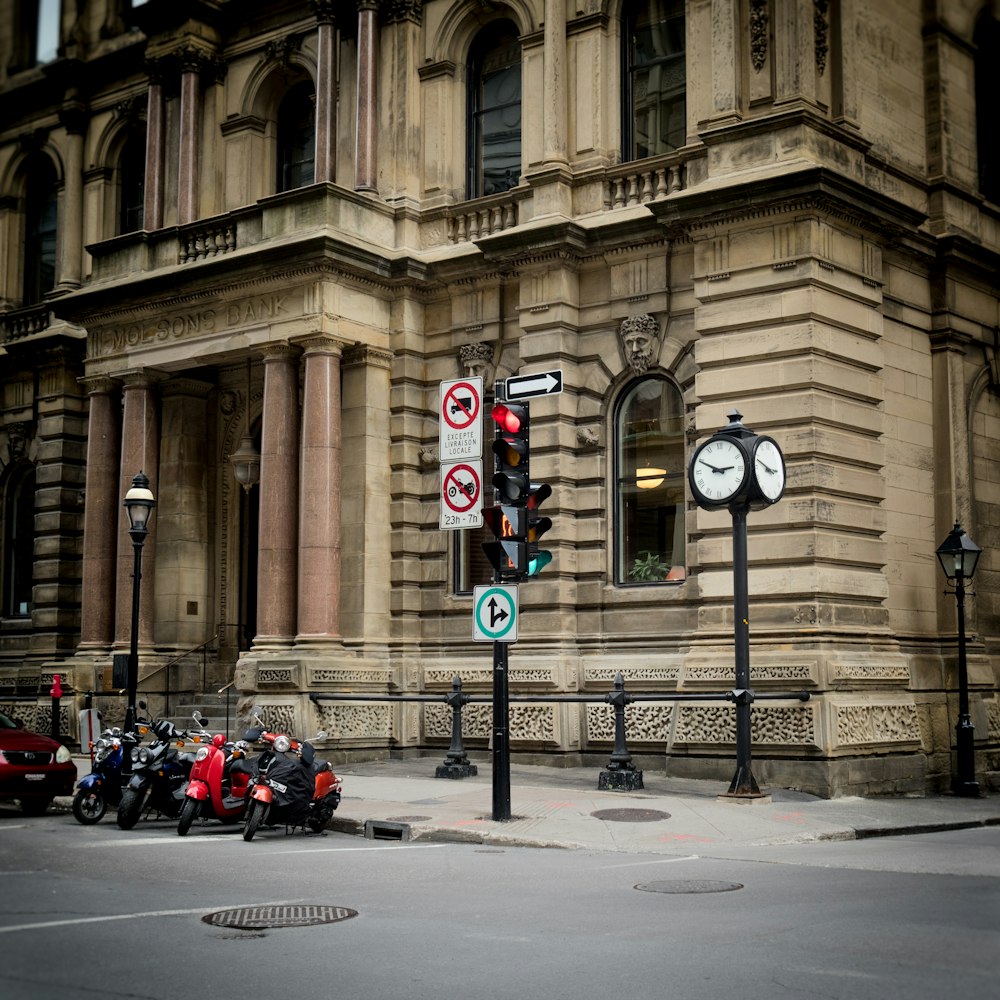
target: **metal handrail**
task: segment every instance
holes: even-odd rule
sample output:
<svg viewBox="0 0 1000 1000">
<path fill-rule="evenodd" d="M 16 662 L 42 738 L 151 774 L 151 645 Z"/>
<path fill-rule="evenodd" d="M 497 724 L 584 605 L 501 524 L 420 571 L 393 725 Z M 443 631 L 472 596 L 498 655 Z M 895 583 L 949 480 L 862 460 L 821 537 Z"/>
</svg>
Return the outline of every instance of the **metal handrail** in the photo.
<svg viewBox="0 0 1000 1000">
<path fill-rule="evenodd" d="M 196 646 L 179 654 L 164 664 L 156 666 L 150 673 L 143 677 L 141 681 L 146 682 L 163 670 L 165 679 L 165 689 L 163 693 L 165 701 L 165 705 L 169 704 L 170 694 L 170 676 L 169 671 L 170 667 L 179 662 L 187 656 L 202 650 L 202 689 L 204 691 L 206 675 L 206 650 L 209 645 L 219 639 L 219 634 L 215 633 L 214 635 Z"/>
</svg>

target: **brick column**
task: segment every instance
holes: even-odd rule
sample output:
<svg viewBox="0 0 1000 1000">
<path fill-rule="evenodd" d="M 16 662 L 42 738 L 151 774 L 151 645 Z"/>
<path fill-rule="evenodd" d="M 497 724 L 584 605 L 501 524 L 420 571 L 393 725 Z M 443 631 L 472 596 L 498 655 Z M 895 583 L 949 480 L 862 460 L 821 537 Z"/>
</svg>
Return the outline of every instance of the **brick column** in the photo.
<svg viewBox="0 0 1000 1000">
<path fill-rule="evenodd" d="M 116 384 L 108 377 L 90 377 L 81 380 L 89 395 L 82 573 L 80 649 L 109 650 L 114 640 L 115 590 L 115 569 L 117 557 L 117 532 L 120 502 L 124 495 L 117 492 L 121 481 L 119 469 L 121 430 L 119 423 L 120 407 Z"/>
<path fill-rule="evenodd" d="M 264 383 L 260 486 L 257 635 L 253 645 L 291 645 L 296 634 L 299 450 L 298 350 L 282 345 L 264 348 Z"/>
<path fill-rule="evenodd" d="M 318 336 L 303 342 L 305 363 L 300 474 L 298 596 L 298 641 L 339 636 L 341 563 L 341 387 L 340 363 L 342 344 L 333 338 Z"/>
<path fill-rule="evenodd" d="M 155 387 L 160 378 L 156 373 L 140 370 L 122 375 L 124 405 L 118 501 L 119 519 L 115 644 L 127 645 L 130 640 L 133 560 L 134 552 L 132 541 L 128 533 L 129 520 L 122 503 L 135 475 L 141 471 L 149 478 L 149 490 L 158 498 L 158 482 L 160 430 Z M 153 644 L 154 609 L 154 577 L 156 546 L 156 513 L 155 508 L 149 520 L 149 532 L 143 546 L 140 595 L 139 644 L 147 646 Z"/>
<path fill-rule="evenodd" d="M 332 0 L 315 0 L 314 8 L 318 23 L 317 42 L 315 159 L 314 178 L 316 182 L 336 181 L 336 34 Z"/>
<path fill-rule="evenodd" d="M 355 162 L 356 172 L 355 189 L 365 191 L 377 192 L 377 158 L 376 141 L 377 119 L 378 28 L 376 3 L 372 0 L 359 0 L 358 10 L 357 95 L 357 117 Z"/>
<path fill-rule="evenodd" d="M 143 229 L 149 232 L 163 227 L 165 121 L 163 92 L 159 62 L 152 60 L 147 63 L 149 78 L 147 93 L 147 120 L 146 153 L 144 184 Z"/>
</svg>

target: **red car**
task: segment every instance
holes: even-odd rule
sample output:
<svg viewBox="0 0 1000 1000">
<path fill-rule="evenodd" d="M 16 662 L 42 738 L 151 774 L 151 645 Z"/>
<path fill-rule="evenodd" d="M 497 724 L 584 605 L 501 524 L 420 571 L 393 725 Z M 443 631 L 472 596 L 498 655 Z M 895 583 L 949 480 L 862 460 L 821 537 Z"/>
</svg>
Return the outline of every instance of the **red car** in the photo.
<svg viewBox="0 0 1000 1000">
<path fill-rule="evenodd" d="M 68 749 L 50 738 L 27 730 L 4 714 L 0 712 L 0 799 L 19 799 L 24 814 L 41 815 L 46 811 L 54 796 L 72 794 L 76 780 L 77 770 Z"/>
</svg>

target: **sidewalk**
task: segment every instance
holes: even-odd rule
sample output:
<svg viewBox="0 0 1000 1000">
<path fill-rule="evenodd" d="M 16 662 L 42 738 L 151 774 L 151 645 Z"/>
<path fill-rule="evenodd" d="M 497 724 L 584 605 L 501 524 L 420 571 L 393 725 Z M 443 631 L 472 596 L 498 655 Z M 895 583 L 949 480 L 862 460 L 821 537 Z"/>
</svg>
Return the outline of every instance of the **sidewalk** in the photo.
<svg viewBox="0 0 1000 1000">
<path fill-rule="evenodd" d="M 459 780 L 434 777 L 443 756 L 347 764 L 334 768 L 343 783 L 343 798 L 331 824 L 332 830 L 377 839 L 467 842 L 496 845 L 675 854 L 679 851 L 847 839 L 1000 824 L 1000 794 L 971 799 L 945 795 L 916 798 L 841 798 L 829 800 L 787 789 L 763 788 L 771 800 L 746 803 L 718 798 L 728 788 L 725 782 L 676 778 L 645 770 L 643 791 L 597 791 L 599 767 L 567 768 L 511 764 L 510 822 L 492 821 L 492 777 L 490 761 L 476 761 L 480 774 Z M 89 756 L 76 756 L 78 778 L 90 772 Z M 55 807 L 69 810 L 73 797 L 58 797 Z"/>
<path fill-rule="evenodd" d="M 973 799 L 945 795 L 922 798 L 843 798 L 828 800 L 786 789 L 764 789 L 771 801 L 739 802 L 718 799 L 728 785 L 714 781 L 681 779 L 646 771 L 642 792 L 597 791 L 599 768 L 566 768 L 511 765 L 510 822 L 492 821 L 492 776 L 489 762 L 477 762 L 479 775 L 458 780 L 435 778 L 436 756 L 408 760 L 351 764 L 335 768 L 343 783 L 343 799 L 331 825 L 333 829 L 380 839 L 442 840 L 513 846 L 576 848 L 628 852 L 674 853 L 688 846 L 746 846 L 843 839 L 1000 824 L 1000 794 Z"/>
</svg>

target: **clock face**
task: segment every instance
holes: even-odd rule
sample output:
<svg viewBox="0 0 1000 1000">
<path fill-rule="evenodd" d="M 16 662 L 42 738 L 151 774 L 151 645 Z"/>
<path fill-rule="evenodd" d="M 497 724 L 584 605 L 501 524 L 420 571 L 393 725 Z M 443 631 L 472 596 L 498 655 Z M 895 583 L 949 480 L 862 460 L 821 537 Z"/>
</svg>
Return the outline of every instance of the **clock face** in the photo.
<svg viewBox="0 0 1000 1000">
<path fill-rule="evenodd" d="M 756 444 L 753 454 L 753 474 L 760 493 L 765 500 L 774 503 L 781 497 L 785 484 L 785 463 L 781 452 L 776 443 L 769 438 L 760 438 Z"/>
<path fill-rule="evenodd" d="M 698 502 L 710 506 L 723 506 L 739 493 L 745 482 L 747 473 L 745 456 L 742 448 L 732 440 L 717 437 L 710 440 L 699 447 L 694 454 L 690 468 L 690 484 Z"/>
</svg>

